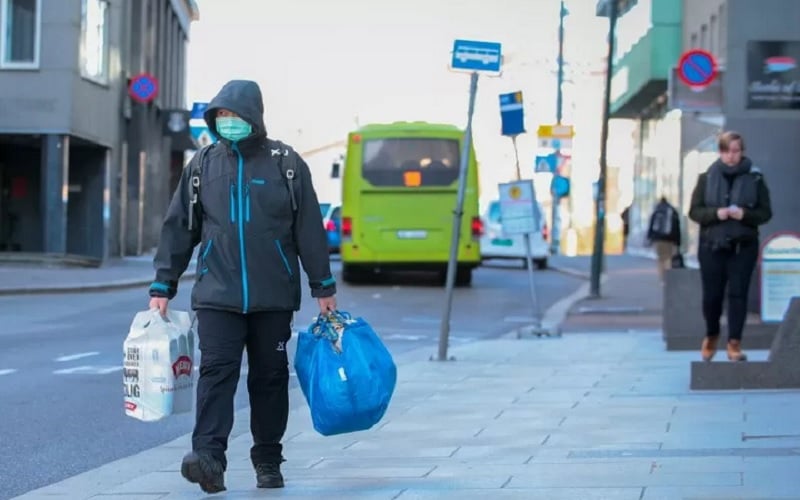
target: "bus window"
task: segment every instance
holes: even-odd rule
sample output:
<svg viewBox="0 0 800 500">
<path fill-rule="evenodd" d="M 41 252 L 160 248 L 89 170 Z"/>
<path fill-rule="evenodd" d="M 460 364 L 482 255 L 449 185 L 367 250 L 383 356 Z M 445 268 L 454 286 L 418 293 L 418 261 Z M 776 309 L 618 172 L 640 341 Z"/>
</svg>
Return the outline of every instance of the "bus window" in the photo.
<svg viewBox="0 0 800 500">
<path fill-rule="evenodd" d="M 460 160 L 459 141 L 454 139 L 410 138 L 395 138 L 391 139 L 377 139 L 363 141 L 363 159 L 362 172 L 363 178 L 373 185 L 386 187 L 449 186 L 457 181 Z"/>
</svg>

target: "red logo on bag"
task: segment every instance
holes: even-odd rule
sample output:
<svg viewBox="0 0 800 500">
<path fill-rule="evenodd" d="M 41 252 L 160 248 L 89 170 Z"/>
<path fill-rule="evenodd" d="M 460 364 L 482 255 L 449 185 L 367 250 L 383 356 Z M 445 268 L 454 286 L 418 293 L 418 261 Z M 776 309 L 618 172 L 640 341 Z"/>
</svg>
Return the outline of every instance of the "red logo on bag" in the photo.
<svg viewBox="0 0 800 500">
<path fill-rule="evenodd" d="M 126 401 L 125 404 L 125 409 L 129 411 L 135 411 L 137 407 L 138 406 L 134 403 L 129 401 Z"/>
<path fill-rule="evenodd" d="M 172 366 L 173 372 L 176 378 L 181 375 L 185 375 L 190 376 L 192 372 L 192 360 L 188 356 L 184 355 L 178 358 Z"/>
</svg>

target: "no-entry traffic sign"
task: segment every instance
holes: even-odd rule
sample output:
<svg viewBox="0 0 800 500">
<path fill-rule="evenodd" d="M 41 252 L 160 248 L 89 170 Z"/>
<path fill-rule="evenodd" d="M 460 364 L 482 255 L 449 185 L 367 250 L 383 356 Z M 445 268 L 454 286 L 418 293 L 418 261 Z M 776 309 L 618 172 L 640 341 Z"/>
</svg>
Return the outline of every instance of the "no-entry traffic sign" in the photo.
<svg viewBox="0 0 800 500">
<path fill-rule="evenodd" d="M 131 98 L 140 103 L 148 103 L 155 99 L 158 93 L 159 86 L 158 81 L 154 76 L 146 73 L 136 75 L 131 80 L 128 91 Z"/>
<path fill-rule="evenodd" d="M 717 64 L 715 58 L 710 52 L 700 49 L 694 49 L 684 52 L 678 62 L 678 76 L 685 84 L 691 87 L 706 87 L 713 81 L 717 74 Z"/>
</svg>

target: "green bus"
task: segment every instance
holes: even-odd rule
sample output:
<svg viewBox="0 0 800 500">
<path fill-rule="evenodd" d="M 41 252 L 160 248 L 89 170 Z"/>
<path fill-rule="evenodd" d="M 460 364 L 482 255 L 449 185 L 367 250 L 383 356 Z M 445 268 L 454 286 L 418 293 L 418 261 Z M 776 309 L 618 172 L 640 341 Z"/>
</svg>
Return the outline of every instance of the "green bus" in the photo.
<svg viewBox="0 0 800 500">
<path fill-rule="evenodd" d="M 445 278 L 451 245 L 454 209 L 456 204 L 460 161 L 464 131 L 453 125 L 422 122 L 397 122 L 388 124 L 371 124 L 349 133 L 342 177 L 341 242 L 342 279 L 347 282 L 366 282 L 377 272 L 397 270 L 437 271 L 442 282 Z M 484 229 L 479 212 L 478 166 L 472 148 L 469 159 L 456 277 L 457 286 L 470 286 L 472 279 L 472 272 L 481 262 L 479 241 Z"/>
</svg>

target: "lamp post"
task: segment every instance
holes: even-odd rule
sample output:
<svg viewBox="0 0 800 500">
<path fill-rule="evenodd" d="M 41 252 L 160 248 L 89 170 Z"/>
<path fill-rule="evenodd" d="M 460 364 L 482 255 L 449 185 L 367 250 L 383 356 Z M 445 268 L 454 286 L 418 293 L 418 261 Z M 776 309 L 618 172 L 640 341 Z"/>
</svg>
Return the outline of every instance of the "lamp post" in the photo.
<svg viewBox="0 0 800 500">
<path fill-rule="evenodd" d="M 616 26 L 619 7 L 618 0 L 611 0 L 606 2 L 608 9 L 609 24 L 607 66 L 604 99 L 604 105 L 601 138 L 600 171 L 597 186 L 597 198 L 595 208 L 595 232 L 594 245 L 591 263 L 590 296 L 595 297 L 600 297 L 600 279 L 604 251 L 605 229 L 605 212 L 607 165 L 607 153 L 610 112 L 610 101 Z"/>
</svg>

